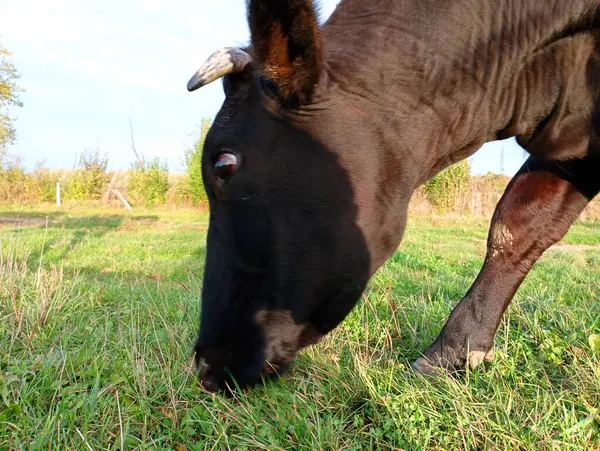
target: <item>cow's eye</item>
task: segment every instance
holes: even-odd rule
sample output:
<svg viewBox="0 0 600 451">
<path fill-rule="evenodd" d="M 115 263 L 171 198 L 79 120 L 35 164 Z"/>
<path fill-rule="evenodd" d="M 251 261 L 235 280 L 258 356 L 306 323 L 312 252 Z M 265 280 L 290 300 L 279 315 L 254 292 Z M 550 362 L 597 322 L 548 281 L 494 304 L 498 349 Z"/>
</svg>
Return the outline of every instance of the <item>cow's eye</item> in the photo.
<svg viewBox="0 0 600 451">
<path fill-rule="evenodd" d="M 216 157 L 214 164 L 214 171 L 216 178 L 220 181 L 227 181 L 233 174 L 236 170 L 238 165 L 238 160 L 236 156 L 232 153 L 227 152 L 223 152 Z"/>
</svg>

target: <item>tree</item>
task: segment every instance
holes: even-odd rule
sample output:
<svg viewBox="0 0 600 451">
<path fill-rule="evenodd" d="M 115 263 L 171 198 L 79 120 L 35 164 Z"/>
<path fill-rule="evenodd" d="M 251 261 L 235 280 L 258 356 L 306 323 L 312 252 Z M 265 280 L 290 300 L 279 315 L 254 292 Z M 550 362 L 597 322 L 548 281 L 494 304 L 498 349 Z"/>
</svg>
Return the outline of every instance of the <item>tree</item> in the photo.
<svg viewBox="0 0 600 451">
<path fill-rule="evenodd" d="M 186 163 L 189 180 L 189 190 L 192 201 L 197 204 L 206 203 L 207 201 L 206 193 L 204 188 L 202 174 L 202 153 L 206 136 L 211 126 L 211 119 L 204 118 L 201 123 L 200 130 L 200 134 L 199 138 L 191 149 L 186 152 Z"/>
<path fill-rule="evenodd" d="M 465 159 L 448 167 L 426 182 L 424 186 L 424 192 L 428 199 L 439 212 L 445 212 L 455 209 L 459 203 L 460 199 L 468 190 L 471 173 L 469 161 Z"/>
<path fill-rule="evenodd" d="M 10 107 L 21 107 L 22 103 L 17 95 L 22 91 L 16 83 L 19 78 L 19 74 L 14 66 L 9 59 L 11 53 L 0 44 L 0 162 L 4 154 L 7 146 L 14 142 L 16 136 L 13 122 L 13 118 L 10 117 Z"/>
</svg>

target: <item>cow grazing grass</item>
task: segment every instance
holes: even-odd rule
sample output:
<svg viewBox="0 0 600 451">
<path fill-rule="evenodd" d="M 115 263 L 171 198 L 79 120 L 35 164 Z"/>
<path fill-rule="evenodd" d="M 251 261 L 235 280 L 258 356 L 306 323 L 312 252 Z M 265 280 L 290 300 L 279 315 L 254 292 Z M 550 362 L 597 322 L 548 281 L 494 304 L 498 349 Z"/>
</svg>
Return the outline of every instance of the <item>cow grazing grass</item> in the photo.
<svg viewBox="0 0 600 451">
<path fill-rule="evenodd" d="M 275 384 L 229 397 L 205 393 L 197 385 L 190 354 L 196 333 L 208 216 L 202 212 L 160 210 L 129 213 L 103 209 L 3 206 L 0 215 L 0 449 L 249 449 L 590 449 L 600 445 L 600 224 L 577 223 L 562 242 L 547 252 L 531 272 L 503 320 L 495 344 L 495 362 L 459 376 L 427 379 L 411 371 L 409 365 L 439 332 L 445 318 L 470 285 L 483 263 L 489 219 L 461 218 L 412 218 L 401 247 L 374 277 L 358 306 L 343 323 L 319 344 L 302 352 L 287 377 Z"/>
</svg>

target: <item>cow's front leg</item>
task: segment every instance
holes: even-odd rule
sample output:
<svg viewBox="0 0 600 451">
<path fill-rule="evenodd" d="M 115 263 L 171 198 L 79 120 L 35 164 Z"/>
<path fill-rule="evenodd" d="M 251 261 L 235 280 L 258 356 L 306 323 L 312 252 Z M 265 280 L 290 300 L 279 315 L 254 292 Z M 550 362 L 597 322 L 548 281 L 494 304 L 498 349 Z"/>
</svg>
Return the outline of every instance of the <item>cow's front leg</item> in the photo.
<svg viewBox="0 0 600 451">
<path fill-rule="evenodd" d="M 502 316 L 520 285 L 536 261 L 546 249 L 561 239 L 592 197 L 597 193 L 599 183 L 589 166 L 595 162 L 581 160 L 570 163 L 555 164 L 537 162 L 531 157 L 510 182 L 493 215 L 487 245 L 487 253 L 484 264 L 478 276 L 466 295 L 454 309 L 436 340 L 412 366 L 421 373 L 433 373 L 437 367 L 449 369 L 459 369 L 469 366 L 475 366 L 483 360 L 491 358 L 494 338 Z"/>
</svg>

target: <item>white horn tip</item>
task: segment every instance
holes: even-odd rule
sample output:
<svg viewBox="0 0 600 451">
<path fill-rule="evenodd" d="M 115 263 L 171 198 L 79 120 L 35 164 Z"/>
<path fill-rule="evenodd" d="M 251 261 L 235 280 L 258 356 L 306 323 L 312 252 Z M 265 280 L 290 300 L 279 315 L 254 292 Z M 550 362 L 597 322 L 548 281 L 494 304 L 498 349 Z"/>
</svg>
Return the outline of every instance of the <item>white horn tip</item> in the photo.
<svg viewBox="0 0 600 451">
<path fill-rule="evenodd" d="M 252 61 L 251 56 L 243 50 L 235 48 L 222 48 L 213 53 L 189 81 L 186 88 L 191 92 L 200 88 L 208 84 L 225 75 L 245 70 L 246 65 Z"/>
</svg>

